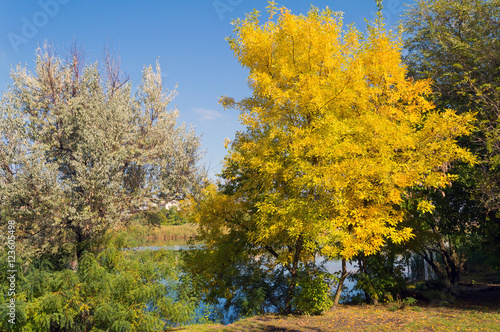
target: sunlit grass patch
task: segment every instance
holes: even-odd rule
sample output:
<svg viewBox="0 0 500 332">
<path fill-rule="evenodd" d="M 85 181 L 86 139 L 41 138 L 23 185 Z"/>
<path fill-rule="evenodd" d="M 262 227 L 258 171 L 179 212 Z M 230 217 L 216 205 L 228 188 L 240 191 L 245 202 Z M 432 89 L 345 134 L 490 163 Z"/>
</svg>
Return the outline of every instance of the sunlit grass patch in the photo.
<svg viewBox="0 0 500 332">
<path fill-rule="evenodd" d="M 175 329 L 175 331 L 191 332 L 210 331 L 226 331 L 230 332 L 243 331 L 299 331 L 500 331 L 500 311 L 486 312 L 456 308 L 417 306 L 395 311 L 390 311 L 388 306 L 384 305 L 375 306 L 371 305 L 362 306 L 354 305 L 340 305 L 335 309 L 331 310 L 320 316 L 291 316 L 272 315 L 258 316 L 241 320 L 226 326 L 212 324 L 187 326 L 183 328 Z"/>
</svg>

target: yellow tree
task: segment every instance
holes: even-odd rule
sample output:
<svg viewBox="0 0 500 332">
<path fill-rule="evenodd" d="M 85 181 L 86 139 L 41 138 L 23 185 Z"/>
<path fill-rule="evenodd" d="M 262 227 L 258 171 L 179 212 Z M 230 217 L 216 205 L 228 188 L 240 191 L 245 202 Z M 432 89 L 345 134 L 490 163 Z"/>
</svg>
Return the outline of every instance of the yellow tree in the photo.
<svg viewBox="0 0 500 332">
<path fill-rule="evenodd" d="M 341 14 L 312 8 L 307 15 L 294 15 L 286 8 L 278 8 L 270 1 L 270 16 L 266 23 L 260 23 L 258 11 L 247 15 L 246 19 L 235 21 L 234 37 L 229 39 L 230 46 L 241 65 L 249 69 L 249 84 L 253 92 L 252 96 L 239 101 L 226 97 L 220 98 L 224 107 L 239 109 L 241 122 L 247 127 L 231 143 L 222 176 L 224 180 L 217 192 L 212 191 L 198 209 L 201 237 L 207 243 L 206 260 L 213 267 L 217 265 L 208 253 L 227 264 L 236 255 L 228 256 L 228 242 L 238 242 L 240 252 L 245 251 L 273 271 L 282 266 L 287 284 L 282 311 L 311 311 L 299 304 L 312 303 L 300 275 L 304 269 L 309 269 L 309 282 L 317 279 L 311 271 L 317 254 L 330 258 L 340 257 L 344 262 L 359 253 L 369 255 L 378 252 L 387 241 L 399 243 L 412 237 L 411 229 L 398 226 L 403 216 L 400 205 L 408 187 L 444 187 L 451 181 L 443 166 L 451 160 L 473 161 L 471 154 L 456 144 L 455 138 L 471 133 L 470 115 L 458 116 L 453 110 L 438 110 L 425 98 L 430 92 L 430 81 L 415 81 L 406 77 L 406 69 L 401 60 L 401 39 L 385 30 L 381 16 L 362 34 L 352 26 L 343 30 Z M 432 210 L 432 202 L 421 202 L 420 210 Z M 221 278 L 211 281 L 221 287 Z M 321 312 L 326 307 L 319 307 L 311 312 Z M 207 263 L 197 270 L 210 269 Z"/>
</svg>

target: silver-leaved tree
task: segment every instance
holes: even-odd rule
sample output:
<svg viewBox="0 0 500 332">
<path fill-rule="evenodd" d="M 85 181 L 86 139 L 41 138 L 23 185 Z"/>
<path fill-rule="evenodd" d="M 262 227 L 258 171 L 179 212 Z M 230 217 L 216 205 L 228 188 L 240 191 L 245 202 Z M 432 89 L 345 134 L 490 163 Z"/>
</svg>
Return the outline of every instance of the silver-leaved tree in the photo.
<svg viewBox="0 0 500 332">
<path fill-rule="evenodd" d="M 118 59 L 106 52 L 103 67 L 96 63 L 85 66 L 82 52 L 74 48 L 66 59 L 57 56 L 52 47 L 47 45 L 37 51 L 37 58 L 33 73 L 26 67 L 18 66 L 12 70 L 12 84 L 4 94 L 0 106 L 0 204 L 2 224 L 12 219 L 16 222 L 19 245 L 32 254 L 64 251 L 72 253 L 76 263 L 85 250 L 96 248 L 105 231 L 111 228 L 123 226 L 130 215 L 158 200 L 181 199 L 185 195 L 194 191 L 204 178 L 204 170 L 199 166 L 200 152 L 200 140 L 193 130 L 177 123 L 178 111 L 166 109 L 175 94 L 163 88 L 159 63 L 154 69 L 150 66 L 144 68 L 142 82 L 134 93 L 128 78 L 123 78 Z"/>
</svg>

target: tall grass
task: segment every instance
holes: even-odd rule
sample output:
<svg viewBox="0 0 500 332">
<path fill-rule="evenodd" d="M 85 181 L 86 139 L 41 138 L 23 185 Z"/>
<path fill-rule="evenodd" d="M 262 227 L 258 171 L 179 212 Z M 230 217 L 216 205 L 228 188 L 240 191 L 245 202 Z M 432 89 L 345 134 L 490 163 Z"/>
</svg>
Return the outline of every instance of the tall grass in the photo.
<svg viewBox="0 0 500 332">
<path fill-rule="evenodd" d="M 177 225 L 162 225 L 159 227 L 152 228 L 147 231 L 146 240 L 146 245 L 168 245 L 187 244 L 189 240 L 195 236 L 197 231 L 197 224 L 188 223 L 187 224 Z"/>
<path fill-rule="evenodd" d="M 114 242 L 116 246 L 124 248 L 147 246 L 166 246 L 187 244 L 191 238 L 195 236 L 197 231 L 197 225 L 189 223 L 180 225 L 161 225 L 157 227 L 150 227 L 137 223 L 132 223 L 125 228 L 120 230 L 113 230 L 107 233 L 108 238 Z"/>
</svg>

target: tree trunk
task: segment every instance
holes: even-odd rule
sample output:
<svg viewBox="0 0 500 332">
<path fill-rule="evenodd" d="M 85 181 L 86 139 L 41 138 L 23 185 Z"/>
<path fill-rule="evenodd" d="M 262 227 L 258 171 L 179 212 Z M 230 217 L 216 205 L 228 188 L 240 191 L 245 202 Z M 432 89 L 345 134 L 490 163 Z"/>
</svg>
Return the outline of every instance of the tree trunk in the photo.
<svg viewBox="0 0 500 332">
<path fill-rule="evenodd" d="M 85 250 L 84 245 L 83 246 L 84 239 L 82 233 L 82 231 L 78 228 L 74 228 L 76 240 L 74 251 L 74 255 L 73 259 L 70 263 L 70 267 L 73 271 L 77 272 L 79 264 Z"/>
<path fill-rule="evenodd" d="M 464 260 L 462 260 L 454 248 L 453 244 L 450 238 L 448 238 L 447 246 L 442 237 L 437 240 L 438 247 L 439 245 L 439 250 L 435 250 L 441 255 L 444 263 L 444 271 L 446 274 L 446 282 L 450 284 L 456 285 L 460 280 L 460 273 L 464 263 Z M 432 228 L 435 234 L 439 235 L 437 227 L 433 225 Z M 444 278 L 444 272 L 443 275 Z"/>
<path fill-rule="evenodd" d="M 448 280 L 451 284 L 456 285 L 460 280 L 460 272 L 464 262 L 460 258 L 452 246 L 451 241 L 449 243 L 449 253 L 442 239 L 439 242 L 441 253 L 445 266 L 447 276 Z"/>
<path fill-rule="evenodd" d="M 69 268 L 75 272 L 77 272 L 78 268 L 78 259 L 77 255 L 76 250 L 75 250 L 73 258 L 70 262 L 69 264 Z"/>
<path fill-rule="evenodd" d="M 425 248 L 421 248 L 421 252 L 418 253 L 429 265 L 436 274 L 437 275 L 439 279 L 443 280 L 445 279 L 444 274 L 441 268 L 434 262 L 432 254 L 432 252 L 429 248 L 429 257 Z"/>
<path fill-rule="evenodd" d="M 297 276 L 296 271 L 297 273 L 296 268 L 291 271 L 290 283 L 287 290 L 287 294 L 285 300 L 285 305 L 284 314 L 291 314 L 292 312 L 292 302 L 295 289 L 296 285 L 296 278 Z"/>
<path fill-rule="evenodd" d="M 295 247 L 289 247 L 289 252 L 294 251 L 294 255 L 292 265 L 288 267 L 290 274 L 290 281 L 285 300 L 285 307 L 284 314 L 292 314 L 292 302 L 294 295 L 296 284 L 297 275 L 300 258 L 300 255 L 302 251 L 303 239 L 303 235 L 299 235 L 297 242 Z"/>
<path fill-rule="evenodd" d="M 337 288 L 337 289 L 334 300 L 334 306 L 337 306 L 341 295 L 343 283 L 347 276 L 346 260 L 342 258 L 342 271 Z"/>
</svg>

